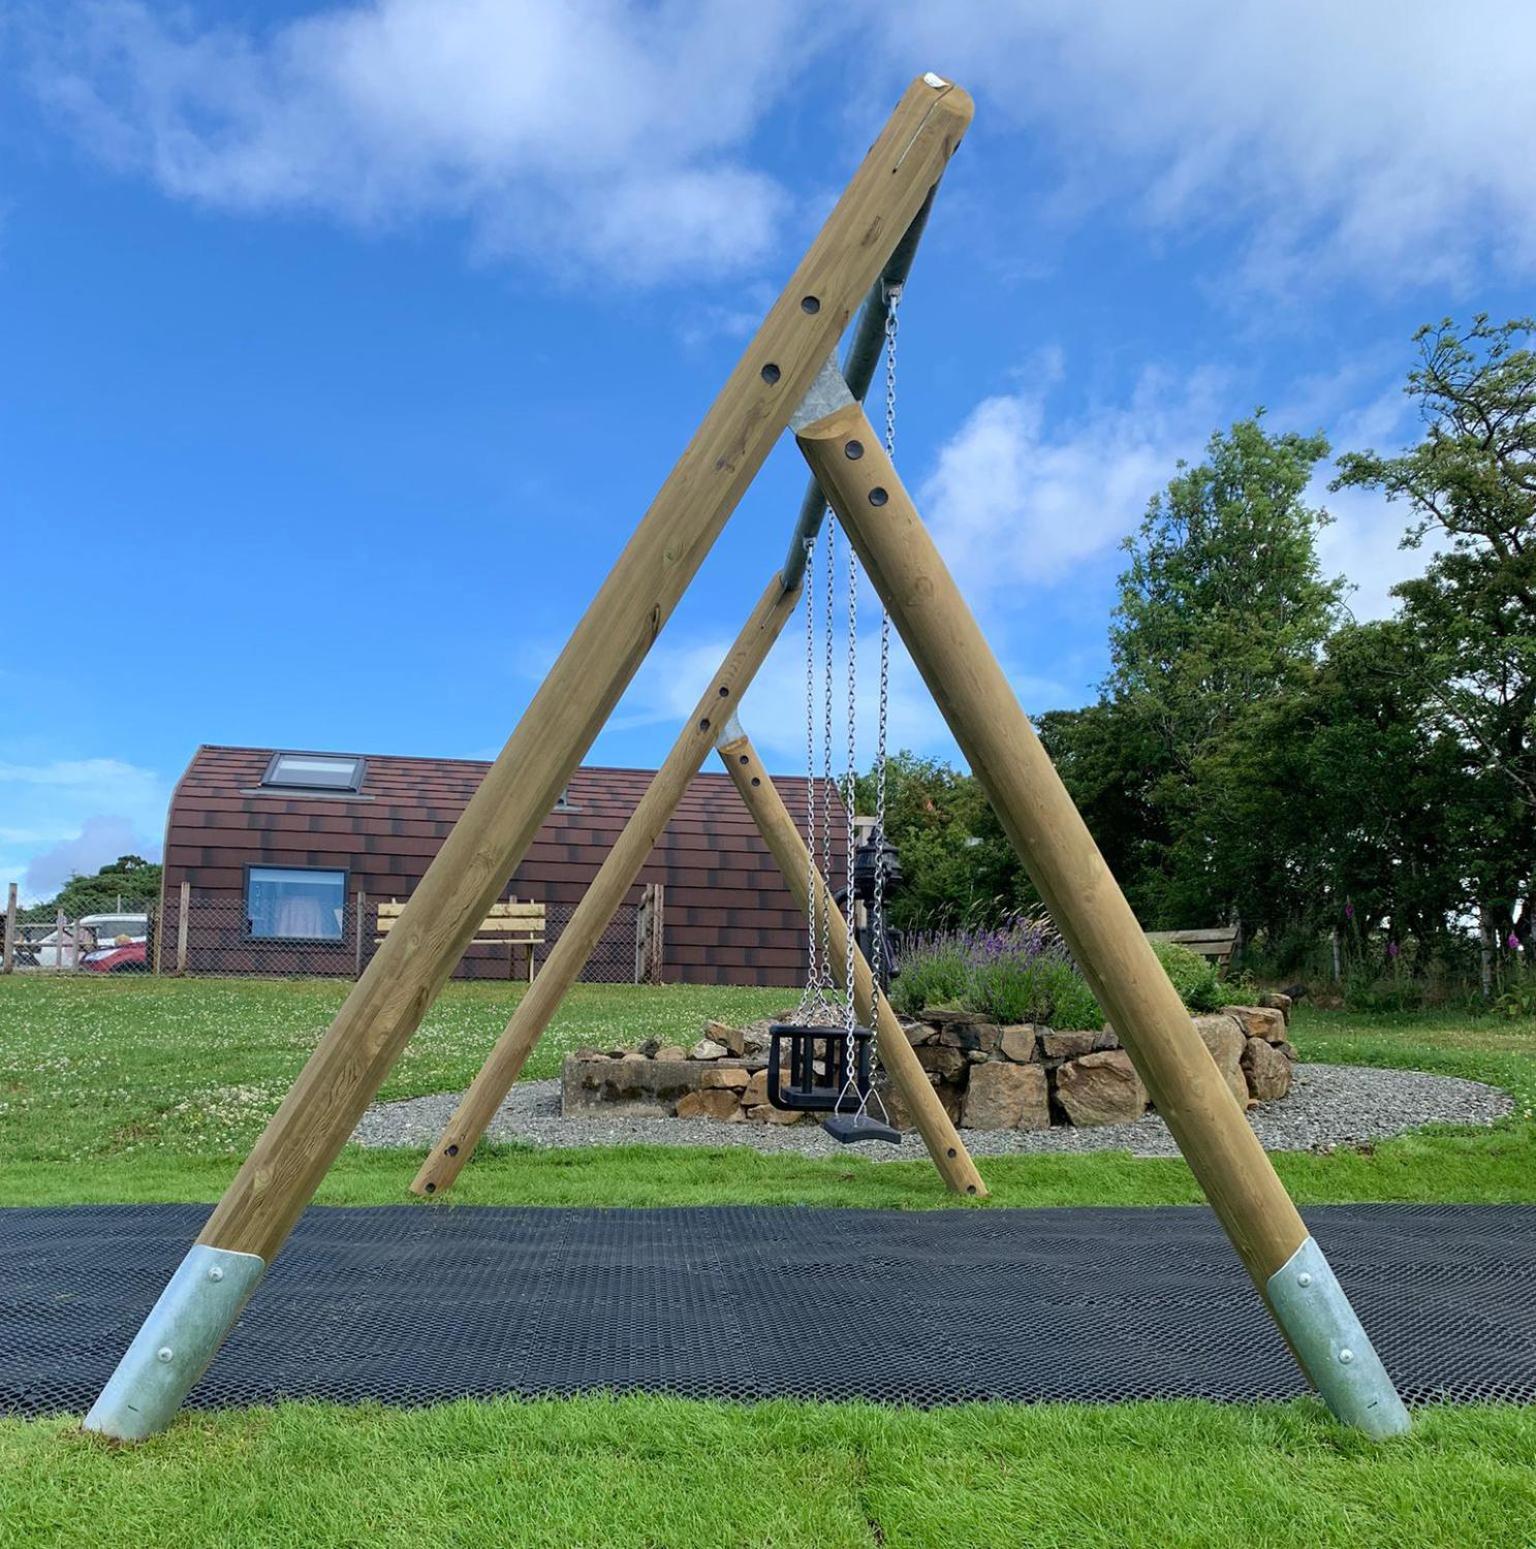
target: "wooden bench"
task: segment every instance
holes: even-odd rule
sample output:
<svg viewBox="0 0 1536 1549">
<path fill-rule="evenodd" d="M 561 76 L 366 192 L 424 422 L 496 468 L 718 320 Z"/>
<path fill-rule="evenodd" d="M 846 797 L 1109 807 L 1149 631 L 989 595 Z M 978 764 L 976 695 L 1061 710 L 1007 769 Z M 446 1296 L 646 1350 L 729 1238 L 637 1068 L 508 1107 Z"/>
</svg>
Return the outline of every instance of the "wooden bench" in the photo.
<svg viewBox="0 0 1536 1549">
<path fill-rule="evenodd" d="M 535 975 L 535 948 L 545 943 L 546 909 L 542 903 L 511 901 L 494 903 L 468 946 L 505 945 L 509 948 L 509 961 L 515 967 L 517 949 L 522 946 L 527 952 L 527 978 L 531 984 Z M 377 940 L 382 940 L 402 914 L 406 904 L 392 899 L 377 906 Z"/>
<path fill-rule="evenodd" d="M 1241 928 L 1235 925 L 1210 928 L 1146 932 L 1147 939 L 1153 942 L 1171 943 L 1184 946 L 1223 967 L 1229 966 L 1237 949 Z"/>
</svg>

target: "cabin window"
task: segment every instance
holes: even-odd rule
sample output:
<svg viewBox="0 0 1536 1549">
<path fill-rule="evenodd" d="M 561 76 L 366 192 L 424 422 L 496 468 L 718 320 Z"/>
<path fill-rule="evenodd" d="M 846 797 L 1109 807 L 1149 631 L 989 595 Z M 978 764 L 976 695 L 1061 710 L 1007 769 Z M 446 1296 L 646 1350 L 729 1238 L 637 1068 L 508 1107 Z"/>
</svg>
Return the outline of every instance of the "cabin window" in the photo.
<svg viewBox="0 0 1536 1549">
<path fill-rule="evenodd" d="M 252 867 L 248 868 L 246 888 L 247 933 L 251 938 L 293 940 L 342 941 L 347 877 L 345 871 L 307 868 Z"/>
<path fill-rule="evenodd" d="M 357 791 L 361 788 L 365 761 L 360 757 L 279 752 L 273 755 L 262 778 L 262 786 L 329 791 Z"/>
</svg>

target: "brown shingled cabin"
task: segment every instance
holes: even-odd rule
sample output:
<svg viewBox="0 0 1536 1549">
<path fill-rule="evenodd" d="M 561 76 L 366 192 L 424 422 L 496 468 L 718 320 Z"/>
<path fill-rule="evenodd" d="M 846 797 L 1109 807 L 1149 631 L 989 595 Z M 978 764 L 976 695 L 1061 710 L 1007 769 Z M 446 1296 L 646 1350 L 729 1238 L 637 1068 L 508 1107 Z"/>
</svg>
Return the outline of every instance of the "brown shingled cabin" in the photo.
<svg viewBox="0 0 1536 1549">
<path fill-rule="evenodd" d="M 170 968 L 183 882 L 191 886 L 186 941 L 188 970 L 203 974 L 270 972 L 351 976 L 377 945 L 377 905 L 408 898 L 489 767 L 476 761 L 202 746 L 174 789 L 168 813 L 159 953 Z M 593 955 L 590 978 L 628 978 L 637 909 L 646 884 L 665 884 L 660 976 L 664 981 L 789 986 L 801 982 L 805 969 L 804 922 L 743 804 L 725 774 L 698 774 L 604 942 Z M 549 923 L 540 961 L 581 898 L 652 777 L 650 771 L 587 767 L 578 769 L 501 896 L 545 905 Z M 526 971 L 526 955 L 490 942 L 470 947 L 456 971 L 459 977 L 508 978 Z M 804 810 L 804 777 L 776 781 L 792 811 Z"/>
</svg>

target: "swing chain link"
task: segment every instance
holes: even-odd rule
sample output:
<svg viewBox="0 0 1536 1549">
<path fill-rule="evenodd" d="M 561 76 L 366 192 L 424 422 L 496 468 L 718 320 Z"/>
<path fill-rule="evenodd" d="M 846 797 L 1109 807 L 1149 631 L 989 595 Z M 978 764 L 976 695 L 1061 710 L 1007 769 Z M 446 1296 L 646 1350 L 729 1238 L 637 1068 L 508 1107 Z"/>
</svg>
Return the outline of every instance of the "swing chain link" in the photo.
<svg viewBox="0 0 1536 1549">
<path fill-rule="evenodd" d="M 888 1123 L 889 1116 L 872 1080 L 866 1093 L 858 1092 L 855 987 L 857 948 L 857 901 L 854 885 L 855 818 L 857 810 L 857 680 L 859 563 L 850 542 L 847 573 L 846 762 L 843 781 L 834 783 L 832 760 L 834 676 L 834 583 L 837 557 L 834 516 L 829 507 L 824 513 L 824 630 L 820 802 L 817 810 L 815 702 L 816 612 L 815 591 L 816 539 L 806 538 L 806 817 L 808 864 L 808 983 L 796 1019 L 809 1025 L 834 1026 L 830 916 L 833 849 L 831 811 L 834 790 L 844 806 L 845 934 L 842 1077 L 835 1111 L 844 1111 L 843 1098 L 850 1093 L 857 1099 L 856 1116 L 865 1117 L 873 1100 Z M 881 606 L 875 808 L 872 832 L 875 866 L 870 916 L 872 997 L 871 1023 L 877 1023 L 885 963 L 884 866 L 890 668 L 890 617 Z M 896 412 L 896 352 L 901 286 L 885 289 L 885 450 L 894 452 Z"/>
<path fill-rule="evenodd" d="M 832 1014 L 826 993 L 830 951 L 819 945 L 828 939 L 829 924 L 826 913 L 829 902 L 818 886 L 816 859 L 817 844 L 815 703 L 816 619 L 815 597 L 816 541 L 813 535 L 804 540 L 805 558 L 806 762 L 805 807 L 807 870 L 807 983 L 795 1019 L 811 1025 L 824 1024 Z"/>
<path fill-rule="evenodd" d="M 884 898 L 885 884 L 885 822 L 886 818 L 890 656 L 890 615 L 882 604 L 879 651 L 879 686 L 876 761 L 876 803 L 873 833 L 876 860 L 871 911 L 871 964 L 874 1002 L 877 1009 L 884 988 L 886 939 Z M 887 291 L 888 308 L 885 323 L 885 449 L 888 456 L 894 457 L 896 425 L 896 368 L 901 286 L 892 286 Z"/>
<path fill-rule="evenodd" d="M 885 957 L 884 883 L 885 879 L 885 824 L 887 789 L 887 751 L 889 706 L 890 617 L 882 603 L 879 654 L 878 721 L 875 765 L 876 795 L 874 819 L 870 837 L 874 861 L 873 889 L 870 912 L 871 1025 L 878 1025 Z M 858 573 L 857 559 L 850 544 L 849 564 L 847 809 L 850 835 L 857 806 L 855 716 L 856 692 L 855 683 Z M 894 454 L 896 419 L 896 362 L 901 286 L 885 288 L 887 309 L 884 327 L 885 425 L 884 444 L 888 456 Z M 853 995 L 857 908 L 852 871 L 853 842 L 850 837 L 848 883 L 846 894 L 847 944 L 845 968 L 847 1072 L 843 1090 L 856 1089 L 854 1034 L 856 1019 Z M 867 1093 L 861 1095 L 856 1114 L 862 1119 L 874 1102 L 888 1123 L 889 1115 L 872 1079 Z"/>
<path fill-rule="evenodd" d="M 803 1017 L 809 1010 L 812 996 L 818 980 L 817 944 L 820 903 L 816 888 L 815 861 L 816 836 L 814 799 L 815 787 L 814 671 L 815 637 L 814 594 L 815 590 L 814 539 L 808 535 L 804 541 L 805 563 L 806 766 L 805 807 L 807 856 L 807 975 L 806 988 L 797 1017 Z"/>
<path fill-rule="evenodd" d="M 836 572 L 835 522 L 829 509 L 825 519 L 824 634 L 824 659 L 822 761 L 820 793 L 821 857 L 821 883 L 825 891 L 820 934 L 821 990 L 824 1005 L 831 1000 L 832 990 L 830 913 L 833 906 L 831 895 L 832 832 L 831 811 L 833 780 L 832 744 L 833 740 L 834 658 L 834 581 Z"/>
</svg>

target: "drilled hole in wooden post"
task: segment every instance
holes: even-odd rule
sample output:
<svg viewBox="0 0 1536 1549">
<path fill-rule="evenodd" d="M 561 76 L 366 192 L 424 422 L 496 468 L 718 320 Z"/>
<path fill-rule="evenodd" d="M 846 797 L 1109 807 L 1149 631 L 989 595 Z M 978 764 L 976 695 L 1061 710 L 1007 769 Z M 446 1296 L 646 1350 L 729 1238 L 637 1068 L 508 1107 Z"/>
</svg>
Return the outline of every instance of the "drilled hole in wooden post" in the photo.
<svg viewBox="0 0 1536 1549">
<path fill-rule="evenodd" d="M 779 381 L 781 374 L 780 368 L 774 363 L 770 362 L 762 367 L 761 374 L 762 380 L 769 385 L 775 384 Z"/>
<path fill-rule="evenodd" d="M 850 460 L 858 460 L 863 456 L 864 448 L 861 441 L 854 439 L 845 444 L 845 456 Z"/>
<path fill-rule="evenodd" d="M 433 1182 L 428 1182 L 425 1186 L 425 1192 L 430 1194 L 435 1192 L 437 1185 Z"/>
<path fill-rule="evenodd" d="M 729 687 L 721 685 L 718 691 L 720 697 L 722 698 L 729 697 L 730 691 Z"/>
<path fill-rule="evenodd" d="M 451 1157 L 456 1157 L 459 1153 L 460 1147 L 456 1144 L 451 1144 L 446 1149 L 446 1154 Z"/>
<path fill-rule="evenodd" d="M 706 717 L 699 722 L 699 730 L 706 733 L 710 728 L 711 724 L 710 719 Z"/>
<path fill-rule="evenodd" d="M 751 780 L 751 785 L 755 787 L 760 786 L 761 782 L 760 778 L 754 776 Z"/>
<path fill-rule="evenodd" d="M 743 754 L 739 756 L 739 762 L 741 765 L 745 765 L 749 763 L 750 759 L 748 755 Z"/>
<path fill-rule="evenodd" d="M 819 312 L 820 306 L 819 298 L 814 295 L 807 295 L 802 298 L 800 305 L 805 313 L 814 315 Z"/>
<path fill-rule="evenodd" d="M 870 504 L 877 507 L 882 506 L 887 503 L 889 497 L 887 491 L 882 487 L 877 486 L 869 491 L 868 498 Z"/>
</svg>

